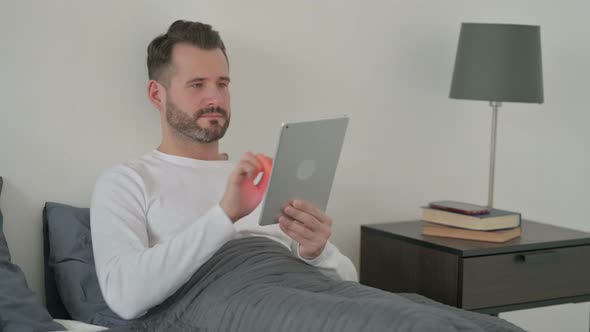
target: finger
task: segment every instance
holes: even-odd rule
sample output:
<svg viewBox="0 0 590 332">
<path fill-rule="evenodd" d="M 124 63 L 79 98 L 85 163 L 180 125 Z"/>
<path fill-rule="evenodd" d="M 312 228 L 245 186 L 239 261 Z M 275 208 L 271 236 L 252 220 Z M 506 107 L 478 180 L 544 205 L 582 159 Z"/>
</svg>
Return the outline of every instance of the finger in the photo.
<svg viewBox="0 0 590 332">
<path fill-rule="evenodd" d="M 286 228 L 282 226 L 281 225 L 281 229 L 286 235 L 299 244 L 304 246 L 308 246 L 312 245 L 313 242 L 305 238 L 298 233 Z"/>
<path fill-rule="evenodd" d="M 266 164 L 267 166 L 272 167 L 273 161 L 273 159 L 261 153 L 257 154 L 255 156 L 262 164 Z"/>
<path fill-rule="evenodd" d="M 322 211 L 313 204 L 313 203 L 299 199 L 295 199 L 292 204 L 295 208 L 304 211 L 314 216 L 319 222 L 329 224 L 327 225 L 332 225 L 332 219 L 328 216 Z"/>
<path fill-rule="evenodd" d="M 263 154 L 257 154 L 256 157 L 262 166 L 263 177 L 258 185 L 258 187 L 262 189 L 262 190 L 266 190 L 267 187 L 269 182 L 272 171 L 272 159 L 268 157 Z"/>
<path fill-rule="evenodd" d="M 290 218 L 300 222 L 301 223 L 312 231 L 317 230 L 322 226 L 321 222 L 317 220 L 314 216 L 301 210 L 295 208 L 288 204 L 283 210 L 286 216 L 290 217 Z"/>
<path fill-rule="evenodd" d="M 298 237 L 302 239 L 309 240 L 313 240 L 314 236 L 313 232 L 301 224 L 285 216 L 280 216 L 279 219 L 280 228 L 289 232 L 290 233 L 294 234 Z"/>
<path fill-rule="evenodd" d="M 289 229 L 285 228 L 282 224 L 279 224 L 282 231 L 288 236 L 295 241 L 299 243 L 306 242 L 307 240 L 302 237 L 297 233 L 294 232 Z"/>
<path fill-rule="evenodd" d="M 254 156 L 251 152 L 247 152 L 242 159 L 242 161 L 250 164 L 254 166 L 255 167 L 255 171 L 250 175 L 249 173 L 249 178 L 254 180 L 254 185 L 260 188 L 260 183 L 262 182 L 264 174 L 263 166 L 256 156 Z"/>
<path fill-rule="evenodd" d="M 238 174 L 242 175 L 243 176 L 245 175 L 248 179 L 252 179 L 256 176 L 257 172 L 258 169 L 252 164 L 244 160 L 242 160 L 238 165 Z"/>
<path fill-rule="evenodd" d="M 263 168 L 263 166 L 253 153 L 249 152 L 248 152 L 242 157 L 242 161 L 246 161 L 254 165 L 255 165 L 256 168 L 261 169 Z"/>
</svg>

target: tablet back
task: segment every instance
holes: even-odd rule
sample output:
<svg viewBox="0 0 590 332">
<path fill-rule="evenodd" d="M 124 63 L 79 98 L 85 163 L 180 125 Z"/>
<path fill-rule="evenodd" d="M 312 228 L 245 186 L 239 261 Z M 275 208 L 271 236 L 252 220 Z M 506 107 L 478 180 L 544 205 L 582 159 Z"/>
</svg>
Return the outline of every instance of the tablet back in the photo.
<svg viewBox="0 0 590 332">
<path fill-rule="evenodd" d="M 348 117 L 339 117 L 339 118 L 283 124 L 280 133 L 279 141 L 267 190 L 263 203 L 261 217 L 259 221 L 259 225 L 268 225 L 277 223 L 276 219 L 280 213 L 282 207 L 290 201 L 297 198 L 312 202 L 321 210 L 325 211 L 328 201 L 342 146 L 348 122 Z"/>
</svg>

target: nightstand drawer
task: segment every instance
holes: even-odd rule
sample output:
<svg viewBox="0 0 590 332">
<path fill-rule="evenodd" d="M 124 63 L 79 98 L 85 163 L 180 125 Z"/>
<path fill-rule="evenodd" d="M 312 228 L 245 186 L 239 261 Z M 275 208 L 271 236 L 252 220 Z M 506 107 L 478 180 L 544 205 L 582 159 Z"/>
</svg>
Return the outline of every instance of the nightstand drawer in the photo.
<svg viewBox="0 0 590 332">
<path fill-rule="evenodd" d="M 467 309 L 485 308 L 543 300 L 585 294 L 590 294 L 590 245 L 582 246 L 521 252 L 469 258 L 463 259 L 462 303 L 461 307 Z"/>
</svg>

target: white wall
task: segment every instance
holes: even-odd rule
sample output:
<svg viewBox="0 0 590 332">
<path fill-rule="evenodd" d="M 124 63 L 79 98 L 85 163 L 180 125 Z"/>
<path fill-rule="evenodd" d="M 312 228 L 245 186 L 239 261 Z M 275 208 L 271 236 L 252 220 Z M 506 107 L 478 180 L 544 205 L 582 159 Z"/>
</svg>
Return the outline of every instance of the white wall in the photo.
<svg viewBox="0 0 590 332">
<path fill-rule="evenodd" d="M 159 118 L 146 99 L 145 49 L 150 40 L 179 18 L 209 22 L 223 34 L 231 61 L 233 121 L 222 148 L 235 157 L 247 149 L 273 154 L 279 125 L 284 120 L 297 120 L 349 113 L 351 120 L 328 211 L 336 219 L 334 242 L 358 264 L 360 224 L 420 218 L 419 206 L 436 199 L 458 199 L 482 204 L 486 202 L 491 111 L 485 102 L 449 100 L 448 94 L 460 23 L 464 21 L 533 24 L 541 24 L 546 101 L 544 105 L 504 104 L 499 117 L 495 206 L 521 211 L 526 218 L 590 231 L 585 207 L 590 196 L 590 169 L 587 95 L 590 84 L 589 1 L 508 0 L 494 1 L 455 0 L 451 1 L 170 1 L 12 1 L 2 0 L 0 7 L 0 101 L 0 173 L 7 183 L 2 200 L 6 231 L 15 260 L 24 270 L 33 289 L 42 293 L 41 210 L 46 200 L 87 206 L 96 176 L 109 165 L 138 156 L 160 143 Z M 579 304 L 517 312 L 503 315 L 528 329 L 538 331 L 588 331 L 588 304 Z"/>
</svg>

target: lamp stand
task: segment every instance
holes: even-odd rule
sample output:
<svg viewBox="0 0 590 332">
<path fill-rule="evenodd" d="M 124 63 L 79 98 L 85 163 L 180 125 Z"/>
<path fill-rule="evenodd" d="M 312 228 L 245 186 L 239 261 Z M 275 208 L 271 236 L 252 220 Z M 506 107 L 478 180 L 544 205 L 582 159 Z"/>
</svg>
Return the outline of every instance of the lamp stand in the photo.
<svg viewBox="0 0 590 332">
<path fill-rule="evenodd" d="M 492 116 L 492 123 L 491 142 L 490 163 L 489 174 L 488 207 L 491 208 L 493 207 L 494 181 L 495 156 L 496 141 L 496 137 L 497 119 L 498 109 L 501 105 L 501 102 L 497 101 L 490 101 L 490 105 L 493 111 Z"/>
</svg>

